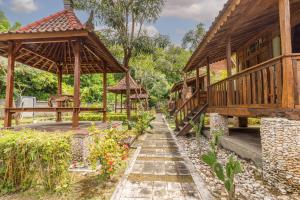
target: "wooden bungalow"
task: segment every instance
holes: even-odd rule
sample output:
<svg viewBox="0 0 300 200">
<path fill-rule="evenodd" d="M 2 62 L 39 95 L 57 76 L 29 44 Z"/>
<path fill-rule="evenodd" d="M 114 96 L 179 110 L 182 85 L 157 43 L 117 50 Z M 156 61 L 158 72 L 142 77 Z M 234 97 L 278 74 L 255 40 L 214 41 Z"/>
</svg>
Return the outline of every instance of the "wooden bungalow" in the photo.
<svg viewBox="0 0 300 200">
<path fill-rule="evenodd" d="M 300 0 L 228 0 L 223 9 L 216 18 L 206 35 L 188 62 L 184 69 L 186 73 L 203 68 L 207 69 L 208 76 L 207 80 L 208 90 L 206 102 L 201 105 L 192 106 L 189 113 L 180 114 L 193 99 L 188 100 L 183 107 L 178 108 L 176 114 L 178 134 L 185 134 L 190 130 L 189 119 L 198 120 L 201 113 L 212 113 L 217 114 L 219 118 L 231 116 L 242 117 L 262 117 L 261 127 L 263 170 L 267 181 L 274 185 L 282 183 L 289 188 L 293 187 L 299 190 L 300 166 L 300 149 L 299 142 L 294 142 L 296 138 L 300 139 L 300 121 L 300 94 Z M 210 83 L 211 76 L 210 72 L 212 63 L 227 59 L 227 78 L 212 84 Z M 237 73 L 232 74 L 232 58 L 236 54 Z M 211 125 L 211 130 L 215 130 L 224 125 L 226 120 Z M 287 173 L 293 178 L 286 181 Z"/>
<path fill-rule="evenodd" d="M 229 0 L 214 22 L 201 43 L 192 56 L 185 67 L 184 72 L 198 71 L 202 68 L 206 68 L 209 75 L 207 79 L 208 91 L 207 112 L 212 113 L 218 113 L 223 115 L 244 117 L 279 116 L 284 116 L 290 119 L 299 119 L 299 95 L 300 90 L 298 86 L 299 74 L 299 59 L 300 48 L 298 34 L 300 30 L 300 19 L 298 13 L 300 10 L 300 2 L 295 0 L 272 0 L 268 1 L 256 0 Z M 213 84 L 210 83 L 211 75 L 210 70 L 213 63 L 218 62 L 227 58 L 227 70 L 228 78 Z M 232 75 L 232 57 L 234 53 L 236 55 L 237 65 L 237 73 Z M 183 121 L 185 116 L 178 121 Z"/>
<path fill-rule="evenodd" d="M 180 108 L 184 102 L 186 98 L 187 97 L 183 97 L 184 94 L 183 93 L 185 83 L 188 90 L 186 96 L 191 96 L 196 92 L 197 88 L 197 79 L 196 77 L 192 77 L 182 81 L 178 82 L 174 84 L 170 91 L 170 95 L 169 110 L 170 114 L 173 115 L 177 108 Z M 200 75 L 198 80 L 199 82 L 199 88 L 201 91 L 205 91 L 207 87 L 206 84 L 207 83 L 206 78 L 206 73 L 201 75 Z M 198 99 L 197 98 L 196 96 L 194 100 Z"/>
<path fill-rule="evenodd" d="M 125 95 L 126 97 L 127 87 L 126 80 L 126 76 L 118 82 L 115 86 L 110 86 L 107 88 L 108 92 L 114 93 L 115 95 L 115 112 L 121 111 L 120 112 L 122 113 L 124 108 L 125 110 L 126 108 L 126 101 L 124 104 L 124 100 L 123 96 Z M 143 87 L 136 83 L 136 82 L 129 74 L 129 85 L 130 95 L 136 95 L 147 94 L 146 90 Z M 130 109 L 128 110 L 132 110 L 133 107 L 132 106 L 130 102 Z M 120 102 L 118 102 L 118 94 L 120 97 Z M 131 97 L 130 99 L 132 99 Z"/>
<path fill-rule="evenodd" d="M 106 90 L 107 84 L 107 73 L 123 73 L 128 70 L 121 66 L 100 40 L 93 30 L 91 24 L 82 24 L 74 13 L 70 5 L 65 4 L 65 9 L 61 11 L 42 19 L 23 27 L 18 30 L 0 34 L 0 55 L 8 58 L 5 113 L 5 128 L 11 127 L 12 114 L 18 112 L 57 112 L 57 121 L 61 121 L 61 112 L 73 112 L 73 128 L 78 128 L 79 124 L 79 112 L 102 112 L 104 121 L 106 120 L 107 98 Z M 33 108 L 13 108 L 14 78 L 14 74 L 15 62 L 19 62 L 28 66 L 58 75 L 58 87 L 57 96 L 63 96 L 62 91 L 62 81 L 63 75 L 74 75 L 74 86 L 73 107 L 62 107 L 59 102 L 57 107 Z M 80 107 L 80 76 L 83 74 L 103 74 L 103 108 Z"/>
</svg>

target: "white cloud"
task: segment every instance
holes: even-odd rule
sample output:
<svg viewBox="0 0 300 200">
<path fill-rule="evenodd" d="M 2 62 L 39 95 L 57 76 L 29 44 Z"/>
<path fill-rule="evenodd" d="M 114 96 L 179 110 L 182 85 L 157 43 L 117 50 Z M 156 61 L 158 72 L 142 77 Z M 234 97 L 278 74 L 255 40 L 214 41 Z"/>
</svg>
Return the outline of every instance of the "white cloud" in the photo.
<svg viewBox="0 0 300 200">
<path fill-rule="evenodd" d="M 157 28 L 155 26 L 151 25 L 144 25 L 142 28 L 143 31 L 147 33 L 147 35 L 151 36 L 155 36 L 155 35 L 159 34 L 159 32 Z"/>
<path fill-rule="evenodd" d="M 198 22 L 201 22 L 207 25 L 209 25 L 214 19 L 218 14 L 218 13 L 223 7 L 223 6 L 227 0 L 166 0 L 164 10 L 163 8 L 162 16 L 171 17 L 176 17 L 181 19 L 185 19 L 194 20 Z"/>
<path fill-rule="evenodd" d="M 22 12 L 29 13 L 37 10 L 38 8 L 38 7 L 35 1 L 33 0 L 12 0 L 11 5 L 11 9 L 14 11 L 18 12 Z"/>
</svg>

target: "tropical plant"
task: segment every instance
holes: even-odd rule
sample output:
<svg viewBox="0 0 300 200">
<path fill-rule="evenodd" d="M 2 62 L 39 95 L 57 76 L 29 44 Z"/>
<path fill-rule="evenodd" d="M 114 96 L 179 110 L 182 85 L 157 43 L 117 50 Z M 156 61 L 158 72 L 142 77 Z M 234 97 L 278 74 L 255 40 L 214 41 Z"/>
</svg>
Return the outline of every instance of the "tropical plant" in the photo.
<svg viewBox="0 0 300 200">
<path fill-rule="evenodd" d="M 196 139 L 197 145 L 199 149 L 199 153 L 201 153 L 202 150 L 201 145 L 201 134 L 204 126 L 204 122 L 205 116 L 204 114 L 201 114 L 200 118 L 198 123 L 193 122 L 195 121 L 190 120 L 190 123 L 193 127 L 193 129 L 195 132 Z"/>
<path fill-rule="evenodd" d="M 228 199 L 230 200 L 234 200 L 235 198 L 235 181 L 234 179 L 235 175 L 243 172 L 242 166 L 241 166 L 240 162 L 231 155 L 228 159 L 226 164 L 224 167 L 218 160 L 217 155 L 218 147 L 222 133 L 223 132 L 215 132 L 210 142 L 211 149 L 208 153 L 203 155 L 202 157 L 202 161 L 209 165 L 214 173 L 214 174 L 219 180 L 223 182 L 225 188 L 228 194 Z"/>
<path fill-rule="evenodd" d="M 122 161 L 126 159 L 128 155 L 128 150 L 129 148 L 127 144 L 121 144 L 122 139 L 128 136 L 125 131 L 119 131 L 115 129 L 111 129 L 106 131 L 102 131 L 92 128 L 89 130 L 93 132 L 93 141 L 90 146 L 90 152 L 89 159 L 91 163 L 93 168 L 96 169 L 99 162 L 100 166 L 99 175 L 100 179 L 106 180 L 110 178 L 122 164 Z"/>
<path fill-rule="evenodd" d="M 141 135 L 145 133 L 145 132 L 148 128 L 152 129 L 151 123 L 155 118 L 153 114 L 149 111 L 142 111 L 138 113 L 137 122 L 134 123 L 133 126 L 135 129 L 138 135 Z"/>
<path fill-rule="evenodd" d="M 206 31 L 203 23 L 199 23 L 195 28 L 191 30 L 186 33 L 182 40 L 182 47 L 184 48 L 188 48 L 193 51 L 195 50 L 202 40 L 204 36 L 206 33 Z"/>
<path fill-rule="evenodd" d="M 70 178 L 68 170 L 71 162 L 71 147 L 70 134 L 55 133 L 51 134 L 29 130 L 24 130 L 20 131 L 1 131 L 0 136 L 0 193 L 6 193 L 18 191 L 23 191 L 36 186 L 41 185 L 45 190 L 52 191 L 59 191 L 68 187 L 69 185 Z"/>
</svg>

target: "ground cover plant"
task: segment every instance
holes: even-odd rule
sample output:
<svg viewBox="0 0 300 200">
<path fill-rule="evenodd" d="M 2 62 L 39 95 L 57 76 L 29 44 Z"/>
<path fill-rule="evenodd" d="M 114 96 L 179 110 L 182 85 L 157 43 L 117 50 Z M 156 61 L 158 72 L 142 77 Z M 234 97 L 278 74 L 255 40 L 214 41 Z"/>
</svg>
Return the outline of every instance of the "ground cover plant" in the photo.
<svg viewBox="0 0 300 200">
<path fill-rule="evenodd" d="M 27 190 L 32 187 L 40 187 L 48 191 L 58 191 L 68 187 L 70 177 L 68 171 L 69 165 L 71 161 L 71 151 L 70 134 L 57 134 L 55 133 L 51 134 L 29 130 L 17 131 L 19 132 L 11 131 L 1 131 L 0 136 L 0 193 L 4 193 Z"/>
</svg>

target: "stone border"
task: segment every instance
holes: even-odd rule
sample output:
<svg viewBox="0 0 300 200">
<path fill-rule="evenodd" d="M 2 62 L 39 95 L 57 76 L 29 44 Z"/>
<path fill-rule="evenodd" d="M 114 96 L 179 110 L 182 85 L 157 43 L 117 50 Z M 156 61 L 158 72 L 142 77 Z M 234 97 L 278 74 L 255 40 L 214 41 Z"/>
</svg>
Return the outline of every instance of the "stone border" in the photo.
<svg viewBox="0 0 300 200">
<path fill-rule="evenodd" d="M 131 159 L 130 158 L 129 164 L 121 180 L 118 184 L 111 198 L 111 200 L 120 200 L 122 192 L 123 192 L 123 188 L 125 188 L 127 180 L 131 172 L 136 161 L 141 150 L 141 146 L 138 146 L 134 154 Z"/>
<path fill-rule="evenodd" d="M 163 120 L 167 126 L 167 127 L 173 138 L 175 142 L 178 147 L 180 153 L 186 164 L 197 187 L 198 191 L 200 195 L 203 200 L 213 200 L 213 197 L 207 188 L 205 183 L 198 173 L 193 164 L 186 154 L 186 153 L 182 147 L 178 144 L 177 139 L 174 132 L 170 127 L 164 115 L 162 115 Z"/>
</svg>

